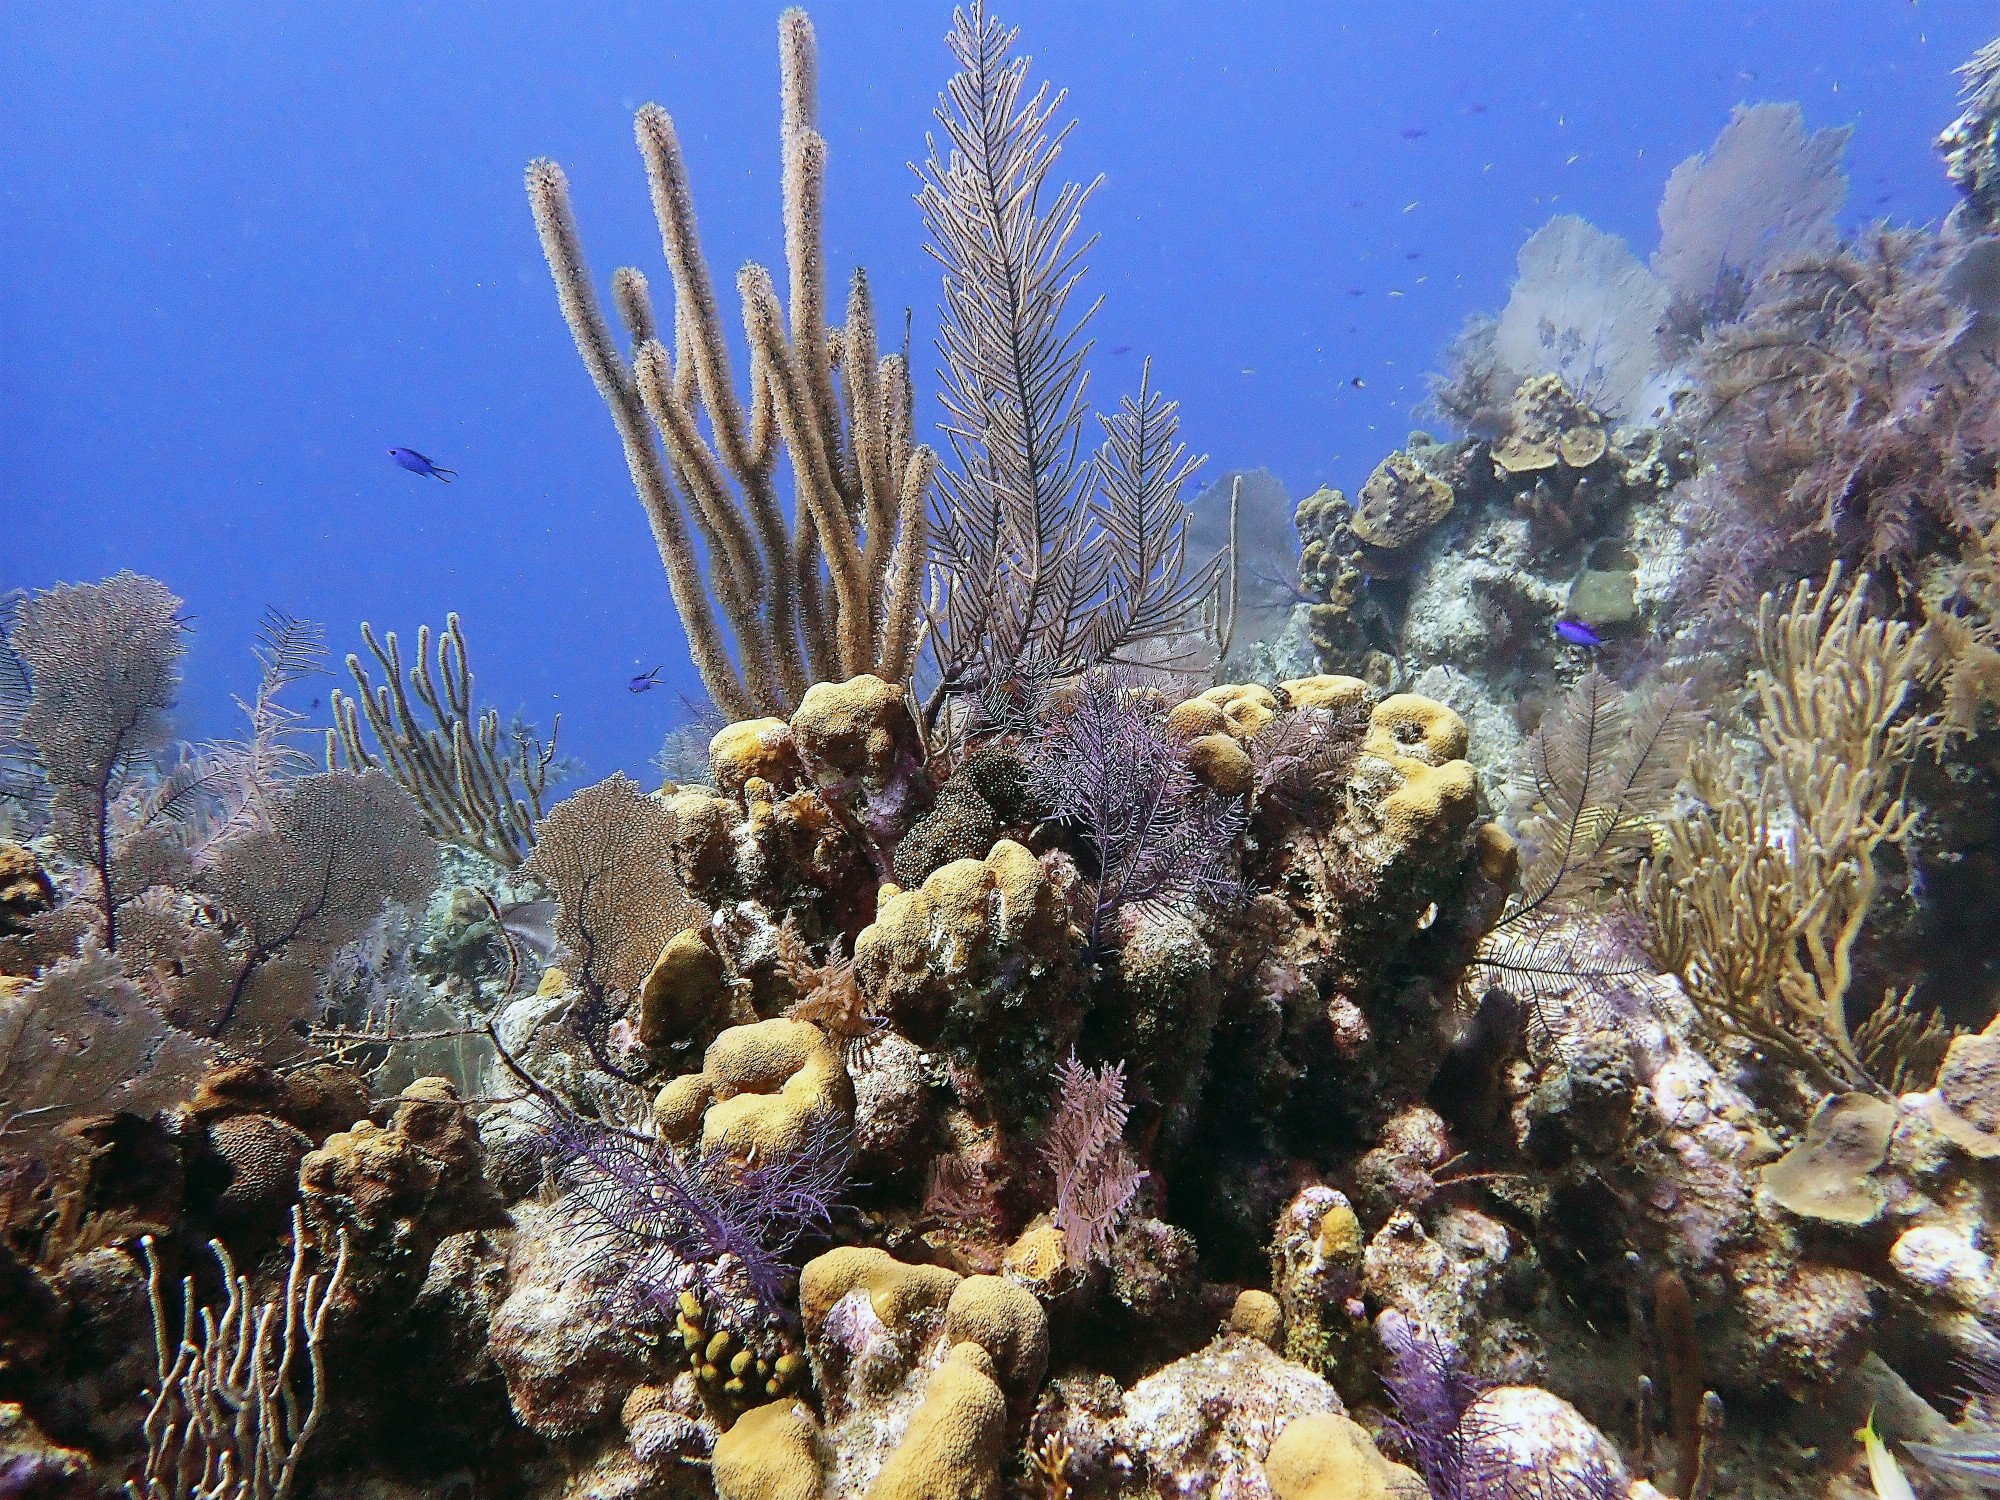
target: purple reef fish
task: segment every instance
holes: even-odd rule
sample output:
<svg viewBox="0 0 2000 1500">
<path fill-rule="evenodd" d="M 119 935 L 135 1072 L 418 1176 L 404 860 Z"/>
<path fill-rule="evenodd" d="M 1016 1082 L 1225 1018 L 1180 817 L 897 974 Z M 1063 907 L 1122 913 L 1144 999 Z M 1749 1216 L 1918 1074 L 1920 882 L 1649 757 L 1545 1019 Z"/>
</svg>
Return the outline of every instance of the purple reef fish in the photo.
<svg viewBox="0 0 2000 1500">
<path fill-rule="evenodd" d="M 1561 640 L 1572 645 L 1585 648 L 1595 648 L 1604 645 L 1604 639 L 1583 622 L 1571 620 L 1561 620 L 1555 626 L 1555 632 Z"/>
<path fill-rule="evenodd" d="M 647 672 L 633 676 L 628 682 L 628 691 L 635 694 L 643 693 L 658 685 L 658 674 L 663 670 L 663 666 L 657 666 Z"/>
<path fill-rule="evenodd" d="M 401 447 L 394 447 L 388 450 L 389 456 L 401 467 L 420 476 L 433 477 L 449 483 L 457 471 L 436 466 L 430 459 L 412 449 Z"/>
</svg>

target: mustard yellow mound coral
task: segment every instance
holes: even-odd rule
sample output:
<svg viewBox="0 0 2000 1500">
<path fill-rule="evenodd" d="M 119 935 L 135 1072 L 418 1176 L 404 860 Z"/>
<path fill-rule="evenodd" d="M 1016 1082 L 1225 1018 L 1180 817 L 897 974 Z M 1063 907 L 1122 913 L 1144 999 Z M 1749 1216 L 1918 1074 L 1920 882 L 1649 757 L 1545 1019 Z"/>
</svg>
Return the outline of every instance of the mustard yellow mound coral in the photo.
<svg viewBox="0 0 2000 1500">
<path fill-rule="evenodd" d="M 672 1045 L 704 1046 L 732 1020 L 749 1018 L 734 1016 L 733 994 L 726 980 L 723 959 L 703 929 L 689 928 L 670 939 L 641 987 L 638 1031 L 641 1043 L 650 1049 Z"/>
<path fill-rule="evenodd" d="M 1520 850 L 1517 841 L 1497 823 L 1489 822 L 1477 828 L 1474 838 L 1474 852 L 1480 874 L 1491 883 L 1507 890 L 1513 889 L 1519 878 Z"/>
<path fill-rule="evenodd" d="M 1007 1410 L 992 1358 L 977 1343 L 957 1343 L 930 1379 L 925 1394 L 902 1439 L 867 1492 L 868 1500 L 989 1500 L 1000 1492 L 999 1466 L 1006 1437 Z"/>
<path fill-rule="evenodd" d="M 850 1125 L 855 1105 L 852 1084 L 838 1051 L 819 1028 L 805 1022 L 776 1019 L 728 1028 L 707 1048 L 702 1071 L 671 1080 L 655 1099 L 655 1114 L 662 1136 L 679 1144 L 699 1136 L 703 1149 L 719 1149 L 735 1156 L 782 1154 L 800 1149 L 817 1129 Z"/>
<path fill-rule="evenodd" d="M 1418 694 L 1395 694 L 1383 699 L 1373 711 L 1363 751 L 1391 760 L 1399 757 L 1417 760 L 1430 767 L 1440 767 L 1451 761 L 1464 758 L 1470 738 L 1463 720 L 1447 707 Z"/>
<path fill-rule="evenodd" d="M 839 1247 L 807 1262 L 800 1279 L 800 1311 L 810 1339 L 816 1338 L 834 1306 L 855 1290 L 866 1290 L 874 1317 L 887 1327 L 900 1328 L 944 1310 L 962 1278 L 943 1266 L 902 1264 L 880 1248 Z"/>
<path fill-rule="evenodd" d="M 1396 694 L 1376 704 L 1363 745 L 1364 754 L 1386 764 L 1396 781 L 1382 795 L 1377 814 L 1391 852 L 1415 845 L 1431 845 L 1469 828 L 1478 812 L 1479 788 L 1475 771 L 1463 758 L 1469 742 L 1466 727 L 1458 715 L 1443 705 L 1417 694 Z"/>
<path fill-rule="evenodd" d="M 790 727 L 782 718 L 760 718 L 727 725 L 710 740 L 709 763 L 717 785 L 724 793 L 738 793 L 753 776 L 776 786 L 793 785 L 804 773 L 798 745 Z"/>
<path fill-rule="evenodd" d="M 1334 674 L 1323 674 L 1305 678 L 1287 680 L 1279 684 L 1278 694 L 1290 708 L 1319 708 L 1337 711 L 1372 704 L 1375 690 L 1365 681 L 1356 677 Z"/>
<path fill-rule="evenodd" d="M 1228 1320 L 1229 1330 L 1255 1339 L 1274 1350 L 1280 1350 L 1283 1333 L 1282 1306 L 1271 1293 L 1258 1289 L 1245 1289 L 1238 1294 Z"/>
<path fill-rule="evenodd" d="M 1466 829 L 1478 811 L 1478 782 L 1473 768 L 1461 759 L 1439 767 L 1417 766 L 1408 772 L 1402 785 L 1387 795 L 1380 806 L 1385 831 L 1394 843 L 1405 846 L 1419 844 Z"/>
<path fill-rule="evenodd" d="M 1200 784 L 1221 796 L 1246 796 L 1254 789 L 1256 781 L 1255 766 L 1249 754 L 1235 738 L 1225 732 L 1198 737 L 1189 744 L 1187 755 L 1189 769 Z"/>
<path fill-rule="evenodd" d="M 691 786 L 664 795 L 664 801 L 674 820 L 673 844 L 676 867 L 691 890 L 713 892 L 723 889 L 734 871 L 736 837 L 745 819 L 742 809 L 734 799 Z"/>
<path fill-rule="evenodd" d="M 1053 964 L 1068 948 L 1068 917 L 1060 896 L 1031 852 L 1016 841 L 999 840 L 984 860 L 961 859 L 947 864 L 928 877 L 920 888 L 893 896 L 855 942 L 855 969 L 864 989 L 890 1009 L 930 1009 L 964 986 L 977 983 L 1004 959 Z"/>
<path fill-rule="evenodd" d="M 1384 1459 L 1365 1430 L 1345 1415 L 1319 1413 L 1293 1419 L 1279 1433 L 1263 1463 L 1264 1474 L 1274 1500 L 1381 1500 L 1424 1493 L 1423 1481 L 1412 1470 Z"/>
<path fill-rule="evenodd" d="M 839 1456 L 830 1491 L 872 1497 L 984 1497 L 998 1494 L 999 1461 L 1007 1440 L 1010 1398 L 1021 1413 L 1039 1388 L 1048 1363 L 1047 1317 L 1033 1295 L 993 1275 L 962 1278 L 941 1266 L 902 1264 L 877 1248 L 843 1247 L 809 1261 L 800 1278 L 800 1305 L 831 1445 Z"/>
<path fill-rule="evenodd" d="M 1183 701 L 1169 710 L 1164 721 L 1167 732 L 1178 740 L 1191 741 L 1205 736 L 1228 732 L 1229 726 L 1222 710 L 1218 705 L 1202 697 Z"/>
<path fill-rule="evenodd" d="M 818 1430 L 809 1410 L 796 1399 L 783 1399 L 745 1412 L 714 1444 L 711 1470 L 718 1500 L 822 1500 L 823 1471 L 818 1454 Z"/>
<path fill-rule="evenodd" d="M 991 1275 L 974 1275 L 962 1280 L 953 1291 L 946 1308 L 944 1329 L 947 1341 L 955 1346 L 967 1343 L 976 1344 L 991 1356 L 997 1371 L 997 1378 L 1013 1398 L 1026 1398 L 1038 1388 L 1046 1371 L 1049 1349 L 1047 1317 L 1036 1298 L 1009 1280 Z"/>
<path fill-rule="evenodd" d="M 1280 704 L 1270 689 L 1259 684 L 1222 684 L 1200 694 L 1200 700 L 1213 704 L 1222 711 L 1227 732 L 1240 740 L 1252 738 L 1277 714 Z"/>
<path fill-rule="evenodd" d="M 1003 1257 L 1002 1269 L 1009 1278 L 1047 1299 L 1052 1299 L 1073 1286 L 1079 1278 L 1076 1269 L 1066 1260 L 1063 1235 L 1049 1214 L 1041 1214 L 1009 1246 Z"/>
</svg>

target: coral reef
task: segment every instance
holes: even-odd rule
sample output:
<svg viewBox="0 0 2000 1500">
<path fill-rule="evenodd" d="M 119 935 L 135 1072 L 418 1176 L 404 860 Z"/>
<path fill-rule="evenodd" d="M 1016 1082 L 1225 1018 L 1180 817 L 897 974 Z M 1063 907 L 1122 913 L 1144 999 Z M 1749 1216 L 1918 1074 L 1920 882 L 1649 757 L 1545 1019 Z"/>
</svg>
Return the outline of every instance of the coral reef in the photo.
<svg viewBox="0 0 2000 1500">
<path fill-rule="evenodd" d="M 171 740 L 184 622 L 166 586 L 129 574 L 9 600 L 0 729 L 0 1494 L 548 1500 L 1142 1500 L 1845 1495 L 1907 1453 L 1926 1497 L 1990 1480 L 2000 1370 L 2000 972 L 1990 965 L 2000 610 L 1991 355 L 1991 48 L 1944 145 L 1967 204 L 1943 230 L 1837 229 L 1844 129 L 1810 131 L 1795 106 L 1749 106 L 1667 182 L 1654 261 L 1568 215 L 1529 238 L 1505 312 L 1467 325 L 1434 401 L 1465 435 L 1410 434 L 1360 484 L 1300 501 L 1294 574 L 1280 511 L 1241 527 L 1249 474 L 1182 505 L 1193 461 L 1147 371 L 1086 452 L 1080 185 L 1058 185 L 1060 96 L 1032 91 L 1012 31 L 972 4 L 919 195 L 942 268 L 947 442 L 935 498 L 906 354 L 881 358 L 867 280 L 828 324 L 812 31 L 799 11 L 780 20 L 787 304 L 759 266 L 739 277 L 752 363 L 737 392 L 672 120 L 648 105 L 637 124 L 674 282 L 672 350 L 639 272 L 611 278 L 629 359 L 600 315 L 557 168 L 531 166 L 529 189 L 566 318 L 615 421 L 718 718 L 657 791 L 617 773 L 544 806 L 554 749 L 477 706 L 457 617 L 406 666 L 391 635 L 338 704 L 326 771 L 302 755 L 286 693 L 322 667 L 318 627 L 272 612 L 242 741 L 196 749 Z M 1289 603 L 1235 609 L 1245 562 Z"/>
</svg>

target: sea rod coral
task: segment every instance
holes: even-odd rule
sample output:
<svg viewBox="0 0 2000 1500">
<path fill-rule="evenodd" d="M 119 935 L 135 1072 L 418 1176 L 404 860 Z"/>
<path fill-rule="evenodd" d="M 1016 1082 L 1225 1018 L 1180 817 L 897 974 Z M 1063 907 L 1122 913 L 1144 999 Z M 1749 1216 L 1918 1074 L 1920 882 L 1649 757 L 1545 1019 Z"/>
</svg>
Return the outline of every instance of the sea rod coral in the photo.
<svg viewBox="0 0 2000 1500">
<path fill-rule="evenodd" d="M 866 274 L 854 272 L 844 325 L 829 326 L 823 225 L 827 145 L 816 129 L 817 45 L 805 12 L 793 9 L 780 18 L 782 193 L 789 294 L 784 306 L 768 269 L 747 263 L 736 278 L 751 346 L 748 409 L 737 390 L 711 276 L 700 245 L 690 184 L 673 116 L 655 104 L 638 111 L 636 133 L 671 274 L 674 306 L 666 325 L 658 321 L 644 274 L 627 266 L 613 274 L 614 301 L 632 346 L 622 355 L 599 308 L 560 166 L 543 158 L 527 168 L 528 194 L 566 321 L 615 422 L 705 687 L 732 718 L 788 711 L 813 681 L 840 680 L 863 671 L 906 682 L 918 638 L 919 587 L 933 454 L 914 440 L 913 393 L 905 356 L 879 355 L 874 306 Z M 788 525 L 776 492 L 781 455 L 795 477 L 796 511 Z M 733 662 L 710 604 L 711 589 L 737 647 Z M 671 326 L 671 352 L 659 333 Z"/>
</svg>

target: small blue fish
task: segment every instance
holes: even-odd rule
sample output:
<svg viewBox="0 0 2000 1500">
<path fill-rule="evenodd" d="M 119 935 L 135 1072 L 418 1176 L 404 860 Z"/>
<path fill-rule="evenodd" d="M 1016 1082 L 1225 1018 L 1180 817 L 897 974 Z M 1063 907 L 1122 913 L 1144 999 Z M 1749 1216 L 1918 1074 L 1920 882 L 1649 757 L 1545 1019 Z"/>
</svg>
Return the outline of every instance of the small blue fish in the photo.
<svg viewBox="0 0 2000 1500">
<path fill-rule="evenodd" d="M 648 672 L 634 676 L 628 680 L 628 691 L 635 694 L 643 693 L 658 685 L 658 674 L 663 670 L 663 666 L 657 666 Z"/>
<path fill-rule="evenodd" d="M 1560 620 L 1554 628 L 1559 638 L 1568 644 L 1588 649 L 1604 646 L 1604 640 L 1586 624 L 1572 620 Z"/>
<path fill-rule="evenodd" d="M 394 447 L 388 450 L 389 455 L 401 467 L 420 476 L 433 477 L 449 483 L 457 471 L 437 466 L 428 458 L 412 449 L 400 447 Z"/>
</svg>

